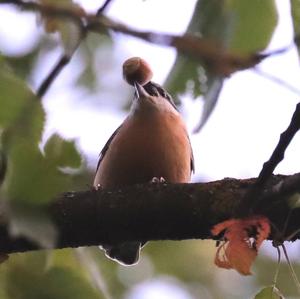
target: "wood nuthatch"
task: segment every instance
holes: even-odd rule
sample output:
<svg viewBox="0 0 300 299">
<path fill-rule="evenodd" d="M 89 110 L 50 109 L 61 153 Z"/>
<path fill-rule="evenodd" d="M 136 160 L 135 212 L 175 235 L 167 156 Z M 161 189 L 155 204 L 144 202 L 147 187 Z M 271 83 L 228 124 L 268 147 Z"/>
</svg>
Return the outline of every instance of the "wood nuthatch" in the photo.
<svg viewBox="0 0 300 299">
<path fill-rule="evenodd" d="M 131 58 L 123 64 L 123 75 L 127 82 L 135 86 L 135 94 L 129 115 L 108 140 L 101 152 L 94 181 L 94 188 L 111 189 L 150 182 L 155 178 L 163 178 L 166 182 L 175 183 L 186 183 L 190 181 L 191 173 L 194 169 L 193 154 L 185 124 L 170 96 L 161 86 L 150 81 L 152 74 L 141 79 L 141 75 L 133 76 L 144 67 L 143 71 L 151 71 L 145 61 L 139 58 Z M 102 246 L 108 257 L 126 265 L 131 265 L 138 261 L 140 248 L 143 245 L 139 242 L 127 242 L 122 244 Z"/>
</svg>

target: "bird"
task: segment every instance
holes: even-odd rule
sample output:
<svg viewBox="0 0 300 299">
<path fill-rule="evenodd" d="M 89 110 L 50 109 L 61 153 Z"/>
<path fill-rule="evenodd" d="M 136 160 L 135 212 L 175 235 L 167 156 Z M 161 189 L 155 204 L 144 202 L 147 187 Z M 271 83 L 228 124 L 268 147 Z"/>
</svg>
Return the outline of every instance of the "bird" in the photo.
<svg viewBox="0 0 300 299">
<path fill-rule="evenodd" d="M 158 84 L 151 81 L 152 72 L 147 62 L 140 57 L 134 57 L 125 61 L 123 65 L 123 75 L 125 80 L 134 87 L 135 91 L 129 114 L 123 122 L 115 131 L 102 149 L 97 167 L 93 185 L 97 189 L 113 189 L 151 182 L 186 183 L 190 182 L 191 175 L 194 170 L 194 161 L 192 148 L 185 124 L 170 95 Z M 141 248 L 144 244 L 140 242 L 125 242 L 118 244 L 105 244 L 101 246 L 107 256 L 123 265 L 133 265 L 138 262 Z"/>
</svg>

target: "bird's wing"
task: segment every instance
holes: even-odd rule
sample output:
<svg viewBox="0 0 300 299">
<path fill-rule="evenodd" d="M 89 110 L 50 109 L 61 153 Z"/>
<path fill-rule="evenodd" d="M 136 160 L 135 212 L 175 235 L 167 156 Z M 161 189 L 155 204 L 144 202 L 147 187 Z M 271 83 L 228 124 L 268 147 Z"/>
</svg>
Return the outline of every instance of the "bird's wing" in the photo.
<svg viewBox="0 0 300 299">
<path fill-rule="evenodd" d="M 152 96 L 161 96 L 163 97 L 170 102 L 171 105 L 177 110 L 178 110 L 171 96 L 163 87 L 156 83 L 151 81 L 150 81 L 142 87 Z M 187 136 L 189 141 L 191 152 L 191 163 L 190 161 L 191 172 L 195 172 L 194 156 L 189 136 Z"/>
<path fill-rule="evenodd" d="M 100 164 L 102 161 L 114 137 L 115 137 L 122 125 L 120 125 L 113 133 L 108 140 L 102 149 L 99 155 L 99 160 L 97 166 L 96 171 L 96 173 L 98 169 L 100 165 Z"/>
</svg>

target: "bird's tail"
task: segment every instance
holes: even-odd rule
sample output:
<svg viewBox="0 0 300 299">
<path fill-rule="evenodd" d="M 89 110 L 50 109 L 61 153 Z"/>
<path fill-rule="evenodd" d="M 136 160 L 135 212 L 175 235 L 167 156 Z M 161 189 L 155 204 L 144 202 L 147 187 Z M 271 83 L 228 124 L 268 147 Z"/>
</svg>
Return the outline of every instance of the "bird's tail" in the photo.
<svg viewBox="0 0 300 299">
<path fill-rule="evenodd" d="M 114 260 L 123 265 L 133 265 L 137 263 L 139 259 L 140 251 L 142 244 L 139 242 L 127 242 L 123 243 L 114 245 L 103 245 L 99 247 L 104 250 L 107 257 Z"/>
</svg>

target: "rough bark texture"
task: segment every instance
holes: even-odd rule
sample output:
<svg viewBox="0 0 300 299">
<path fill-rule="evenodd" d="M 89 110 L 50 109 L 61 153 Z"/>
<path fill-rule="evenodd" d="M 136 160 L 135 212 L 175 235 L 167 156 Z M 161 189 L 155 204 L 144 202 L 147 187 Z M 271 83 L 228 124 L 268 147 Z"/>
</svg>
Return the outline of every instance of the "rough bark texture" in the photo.
<svg viewBox="0 0 300 299">
<path fill-rule="evenodd" d="M 230 178 L 214 182 L 191 184 L 157 184 L 139 185 L 119 190 L 106 191 L 94 190 L 64 194 L 52 203 L 48 210 L 59 232 L 59 238 L 56 248 L 87 246 L 105 243 L 114 243 L 126 240 L 138 240 L 142 241 L 155 240 L 161 240 L 204 239 L 211 238 L 210 231 L 213 225 L 226 219 L 239 216 L 237 213 L 243 204 L 243 200 L 246 193 L 253 184 L 255 179 L 238 180 Z M 273 233 L 269 238 L 274 239 L 279 237 L 274 227 L 281 231 L 289 213 L 288 198 L 300 190 L 300 173 L 290 177 L 278 176 L 273 176 L 259 203 L 254 209 L 254 213 L 266 215 L 271 221 L 273 225 Z M 6 225 L 2 224 L 0 228 L 0 253 L 20 252 L 37 249 L 37 246 L 22 238 L 14 239 L 9 237 Z M 287 235 L 300 227 L 300 209 L 293 209 L 287 228 Z"/>
</svg>

